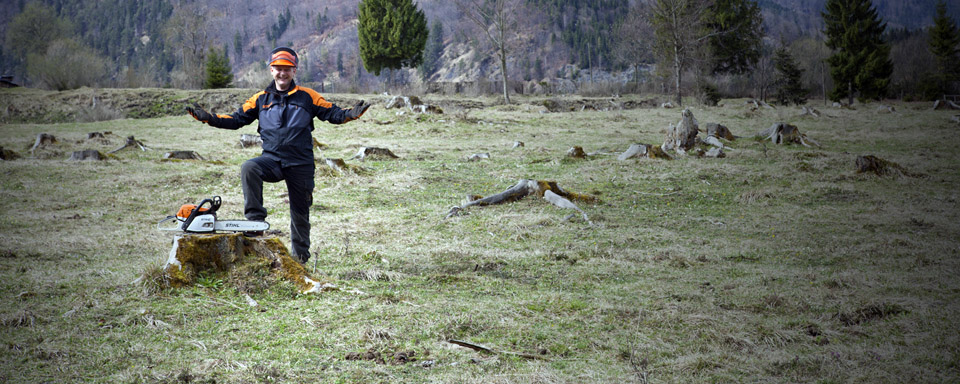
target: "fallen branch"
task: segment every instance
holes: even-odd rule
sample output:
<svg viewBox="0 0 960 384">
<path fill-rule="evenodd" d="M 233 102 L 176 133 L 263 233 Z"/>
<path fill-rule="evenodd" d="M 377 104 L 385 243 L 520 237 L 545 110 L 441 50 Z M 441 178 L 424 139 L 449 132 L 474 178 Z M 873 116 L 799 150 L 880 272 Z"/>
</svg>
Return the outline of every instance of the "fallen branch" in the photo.
<svg viewBox="0 0 960 384">
<path fill-rule="evenodd" d="M 544 192 L 544 199 L 556 206 L 562 208 L 573 209 L 579 212 L 582 216 L 585 221 L 591 226 L 593 226 L 593 224 L 589 219 L 586 213 L 572 202 L 565 198 L 560 196 L 553 192 L 549 190 Z"/>
<path fill-rule="evenodd" d="M 537 355 L 515 352 L 497 350 L 477 344 L 459 340 L 451 339 L 450 338 L 449 343 L 468 348 L 478 352 L 482 352 L 492 354 L 500 354 L 521 357 L 526 359 L 541 360 L 546 360 L 544 357 Z"/>
</svg>

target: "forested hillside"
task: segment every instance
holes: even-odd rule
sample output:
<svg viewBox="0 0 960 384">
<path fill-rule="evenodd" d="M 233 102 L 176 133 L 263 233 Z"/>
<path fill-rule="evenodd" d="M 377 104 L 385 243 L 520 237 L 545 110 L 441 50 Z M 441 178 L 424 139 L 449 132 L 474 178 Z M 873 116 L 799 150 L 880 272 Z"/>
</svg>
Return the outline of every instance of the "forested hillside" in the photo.
<svg viewBox="0 0 960 384">
<path fill-rule="evenodd" d="M 265 72 L 264 56 L 275 45 L 291 45 L 303 56 L 298 78 L 303 82 L 321 83 L 336 90 L 374 90 L 384 82 L 363 70 L 358 50 L 356 9 L 359 0 L 309 0 L 278 2 L 254 2 L 170 0 L 144 0 L 140 1 L 20 0 L 0 3 L 0 35 L 4 44 L 0 56 L 0 73 L 10 74 L 27 85 L 38 85 L 35 72 L 43 65 L 27 66 L 32 53 L 34 63 L 53 62 L 85 67 L 86 75 L 102 86 L 201 88 L 205 55 L 213 48 L 227 52 L 234 75 L 234 86 L 262 87 Z M 545 80 L 625 82 L 635 78 L 633 71 L 639 68 L 637 56 L 624 54 L 624 40 L 632 39 L 619 29 L 638 0 L 521 0 L 523 8 L 511 41 L 512 52 L 507 63 L 511 80 L 541 82 Z M 436 60 L 428 71 L 403 71 L 398 78 L 405 83 L 494 81 L 499 71 L 489 42 L 477 26 L 465 18 L 452 1 L 424 0 L 417 2 L 436 31 L 443 33 L 434 48 Z M 821 13 L 825 0 L 757 0 L 763 15 L 767 43 L 775 46 L 780 40 L 791 44 L 807 36 L 815 36 L 822 27 Z M 889 30 L 924 28 L 932 23 L 935 0 L 890 0 L 874 2 Z M 40 14 L 32 22 L 37 25 L 56 25 L 22 38 L 8 33 L 26 11 Z M 71 60 L 48 53 L 49 46 L 64 39 L 69 41 L 55 46 L 61 50 L 81 49 L 83 59 Z M 951 5 L 948 12 L 956 18 L 960 15 L 960 6 Z M 653 61 L 652 57 L 644 57 L 645 64 Z"/>
</svg>

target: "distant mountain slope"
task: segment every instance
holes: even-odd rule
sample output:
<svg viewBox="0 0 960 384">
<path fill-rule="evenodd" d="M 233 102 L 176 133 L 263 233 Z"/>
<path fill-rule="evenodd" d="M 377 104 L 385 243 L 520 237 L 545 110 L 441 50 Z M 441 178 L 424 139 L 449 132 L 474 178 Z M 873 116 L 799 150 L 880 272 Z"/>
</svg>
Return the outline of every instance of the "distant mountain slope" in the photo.
<svg viewBox="0 0 960 384">
<path fill-rule="evenodd" d="M 150 62 L 160 61 L 152 67 L 163 79 L 176 64 L 170 47 L 163 47 L 163 25 L 177 7 L 194 7 L 210 28 L 212 45 L 227 47 L 240 85 L 248 86 L 262 82 L 266 53 L 275 45 L 292 45 L 303 55 L 304 67 L 300 74 L 304 81 L 355 81 L 374 78 L 359 67 L 356 11 L 359 0 L 289 0 L 282 2 L 238 2 L 231 0 L 144 0 L 140 1 L 104 0 L 36 0 L 53 7 L 76 26 L 79 37 L 107 57 L 113 58 L 118 69 L 128 66 L 147 68 Z M 619 71 L 625 67 L 616 61 L 613 28 L 628 6 L 642 0 L 526 0 L 533 8 L 524 14 L 520 43 L 508 64 L 514 79 L 567 76 L 589 67 L 607 71 Z M 430 79 L 446 81 L 468 81 L 484 78 L 494 79 L 497 72 L 489 45 L 476 26 L 461 16 L 453 2 L 446 0 L 418 0 L 430 23 L 438 21 L 444 25 L 445 48 L 440 71 Z M 763 12 L 765 28 L 770 39 L 790 39 L 816 33 L 822 27 L 821 12 L 827 0 L 757 0 Z M 931 25 L 936 0 L 882 0 L 873 2 L 890 29 L 918 29 Z M 27 1 L 0 1 L 0 42 L 11 21 Z M 24 73 L 23 68 L 11 68 L 15 60 L 0 54 L 0 71 Z M 292 15 L 277 38 L 269 39 L 284 14 Z M 948 6 L 951 15 L 960 21 L 960 1 L 950 0 Z"/>
</svg>

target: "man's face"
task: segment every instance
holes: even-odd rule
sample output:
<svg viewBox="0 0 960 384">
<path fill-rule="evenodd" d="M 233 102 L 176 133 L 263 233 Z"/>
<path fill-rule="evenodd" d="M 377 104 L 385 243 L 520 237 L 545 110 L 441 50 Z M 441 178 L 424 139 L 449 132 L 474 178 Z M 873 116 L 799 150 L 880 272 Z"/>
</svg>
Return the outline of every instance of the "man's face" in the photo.
<svg viewBox="0 0 960 384">
<path fill-rule="evenodd" d="M 291 84 L 296 74 L 296 67 L 288 66 L 272 65 L 270 68 L 271 74 L 275 82 L 276 88 L 282 91 L 286 91 Z"/>
</svg>

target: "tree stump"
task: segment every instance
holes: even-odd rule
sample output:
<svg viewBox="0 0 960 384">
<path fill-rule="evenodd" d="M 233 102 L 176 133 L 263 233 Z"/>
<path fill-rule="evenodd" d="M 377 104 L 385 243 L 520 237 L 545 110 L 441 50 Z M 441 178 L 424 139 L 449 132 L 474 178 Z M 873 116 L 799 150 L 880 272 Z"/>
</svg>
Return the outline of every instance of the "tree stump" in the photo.
<svg viewBox="0 0 960 384">
<path fill-rule="evenodd" d="M 681 114 L 683 116 L 676 126 L 671 125 L 665 141 L 661 147 L 664 151 L 673 150 L 680 154 L 684 154 L 696 144 L 696 137 L 699 131 L 698 123 L 693 114 L 689 109 L 684 109 Z"/>
<path fill-rule="evenodd" d="M 175 288 L 191 286 L 198 283 L 199 278 L 216 279 L 232 285 L 240 292 L 251 293 L 268 288 L 270 284 L 285 280 L 295 285 L 301 293 L 312 293 L 337 288 L 311 277 L 300 263 L 292 258 L 288 250 L 277 237 L 248 238 L 239 233 L 230 234 L 185 234 L 175 236 L 167 261 L 163 268 L 163 278 L 167 286 Z"/>
<path fill-rule="evenodd" d="M 884 105 L 879 105 L 875 111 L 877 113 L 894 113 L 896 109 L 892 106 Z"/>
<path fill-rule="evenodd" d="M 567 157 L 579 159 L 585 159 L 587 156 L 582 147 L 580 146 L 575 146 L 567 150 L 566 155 Z"/>
<path fill-rule="evenodd" d="M 757 135 L 764 140 L 769 140 L 775 144 L 789 144 L 794 143 L 803 145 L 809 147 L 813 144 L 820 147 L 819 143 L 803 134 L 799 130 L 796 126 L 788 124 L 779 121 Z"/>
<path fill-rule="evenodd" d="M 646 144 L 636 143 L 630 146 L 625 152 L 618 156 L 618 160 L 623 161 L 632 158 L 648 158 L 655 159 L 672 160 L 671 156 L 665 152 L 659 147 Z"/>
<path fill-rule="evenodd" d="M 17 159 L 21 156 L 20 155 L 14 151 L 5 149 L 1 145 L 0 147 L 0 160 L 13 160 Z"/>
<path fill-rule="evenodd" d="M 816 109 L 812 107 L 804 106 L 803 106 L 799 115 L 801 116 L 805 116 L 820 117 L 820 112 Z"/>
<path fill-rule="evenodd" d="M 322 175 L 334 177 L 339 176 L 343 176 L 349 173 L 352 173 L 358 175 L 362 175 L 368 173 L 369 171 L 363 167 L 347 164 L 342 158 L 324 158 L 318 168 L 318 173 Z"/>
<path fill-rule="evenodd" d="M 34 145 L 31 147 L 30 152 L 34 152 L 36 149 L 44 147 L 49 145 L 57 143 L 57 139 L 53 135 L 45 133 L 41 133 L 37 135 Z"/>
<path fill-rule="evenodd" d="M 712 136 L 730 141 L 734 141 L 736 138 L 729 129 L 725 126 L 721 124 L 717 123 L 705 123 L 706 133 L 707 136 Z"/>
<path fill-rule="evenodd" d="M 262 145 L 262 139 L 259 135 L 245 134 L 240 134 L 240 147 L 243 148 L 254 147 L 258 147 Z"/>
<path fill-rule="evenodd" d="M 138 147 L 142 151 L 146 151 L 148 148 L 140 141 L 135 139 L 134 136 L 127 136 L 126 140 L 124 145 L 113 150 L 107 153 L 112 154 L 118 152 L 126 148 L 133 147 Z"/>
<path fill-rule="evenodd" d="M 166 160 L 176 159 L 179 160 L 204 160 L 204 158 L 195 151 L 173 151 L 169 152 L 166 152 L 161 159 Z"/>
<path fill-rule="evenodd" d="M 98 161 L 105 160 L 109 157 L 99 151 L 90 149 L 89 150 L 77 151 L 73 151 L 68 161 Z"/>
<path fill-rule="evenodd" d="M 864 156 L 859 156 L 855 162 L 857 173 L 872 173 L 878 176 L 885 176 L 889 175 L 902 176 L 908 176 L 912 177 L 918 175 L 908 171 L 903 167 L 896 163 L 882 159 L 872 155 L 866 155 Z"/>
<path fill-rule="evenodd" d="M 368 157 L 391 158 L 400 158 L 389 150 L 390 149 L 375 147 L 361 147 L 356 155 L 350 159 L 358 159 L 362 161 Z"/>
</svg>

